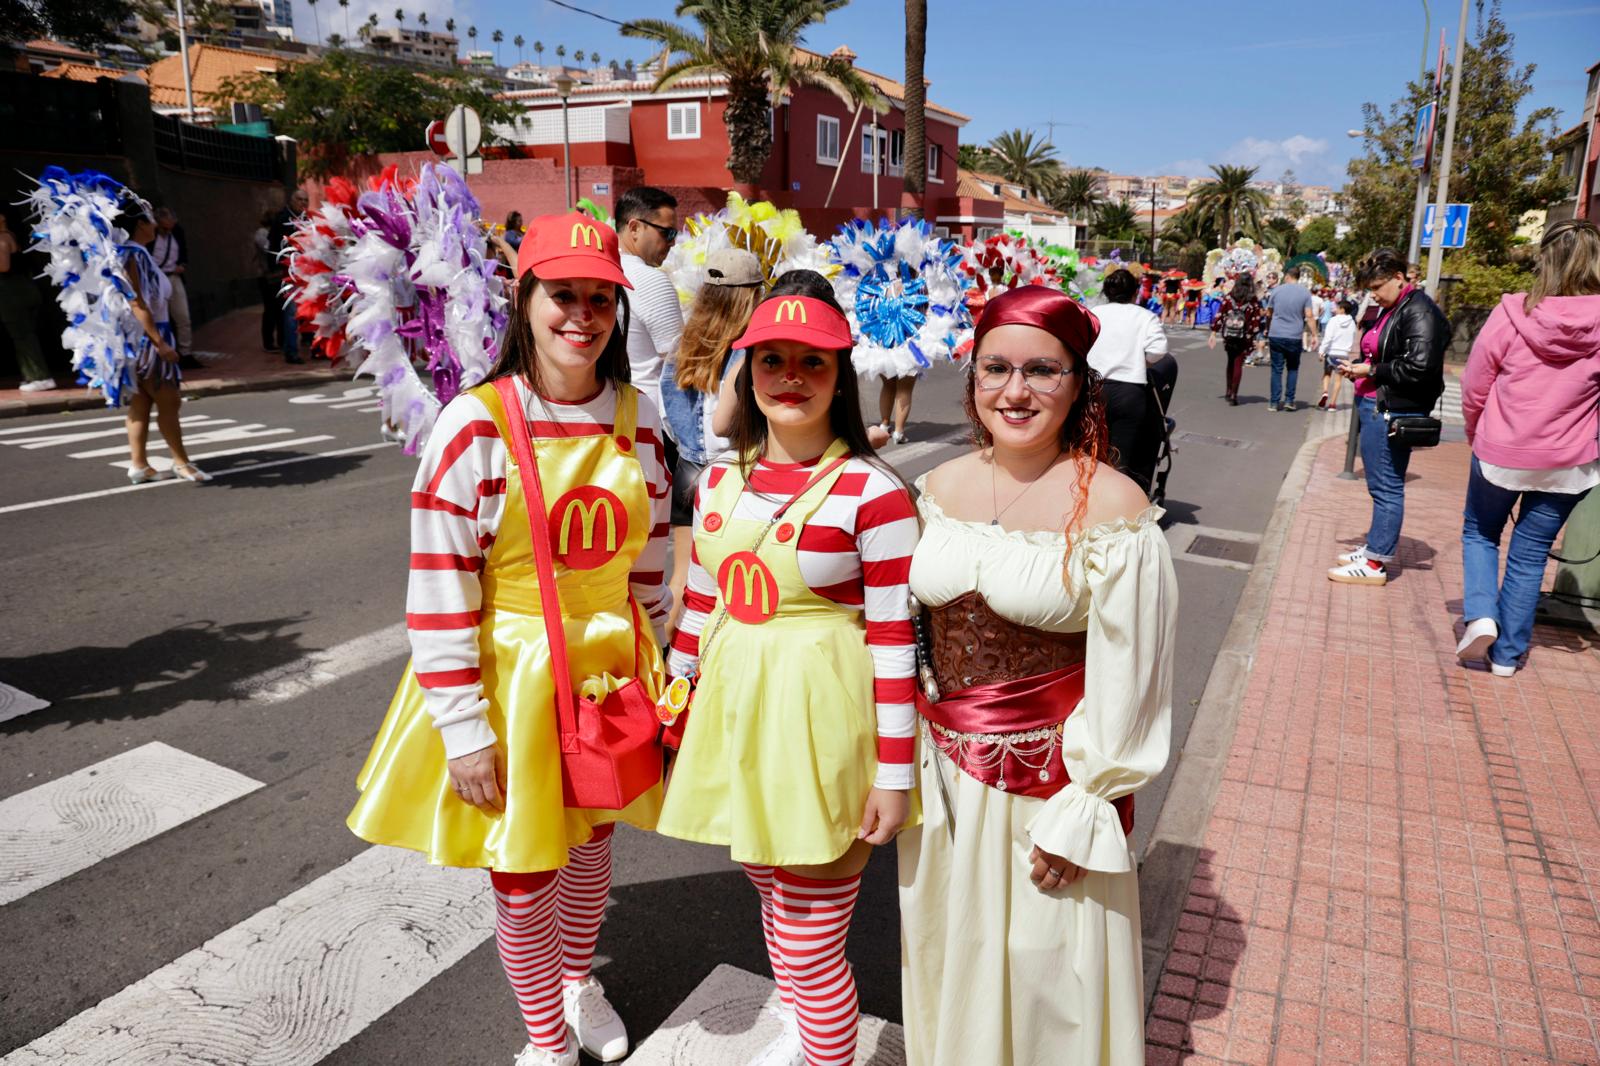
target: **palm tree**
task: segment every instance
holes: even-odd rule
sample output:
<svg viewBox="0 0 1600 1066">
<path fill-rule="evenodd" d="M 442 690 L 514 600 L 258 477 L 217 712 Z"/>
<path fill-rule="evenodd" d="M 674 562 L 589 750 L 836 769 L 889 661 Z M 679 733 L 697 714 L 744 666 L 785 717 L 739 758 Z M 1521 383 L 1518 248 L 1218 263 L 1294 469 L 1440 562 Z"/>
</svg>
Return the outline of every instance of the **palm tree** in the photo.
<svg viewBox="0 0 1600 1066">
<path fill-rule="evenodd" d="M 344 44 L 345 40 L 343 36 L 337 33 L 332 33 L 327 39 L 327 45 L 332 48 L 337 49 L 341 48 Z"/>
<path fill-rule="evenodd" d="M 1056 150 L 1052 144 L 1042 139 L 1036 140 L 1036 134 L 1030 130 L 1013 129 L 1000 134 L 989 143 L 988 150 L 995 158 L 999 176 L 1042 194 L 1050 189 L 1059 176 L 1060 168 L 1054 158 Z"/>
<path fill-rule="evenodd" d="M 395 18 L 398 26 L 403 27 L 406 17 L 404 10 L 401 8 L 397 8 L 395 12 Z"/>
<path fill-rule="evenodd" d="M 445 28 L 447 33 L 454 34 L 456 27 L 456 21 L 452 18 L 446 20 Z"/>
<path fill-rule="evenodd" d="M 1247 220 L 1251 229 L 1259 230 L 1263 213 L 1270 203 L 1265 193 L 1250 186 L 1259 168 L 1224 164 L 1211 166 L 1215 178 L 1190 191 L 1189 203 L 1212 223 L 1220 244 L 1226 245 L 1236 232 L 1236 226 L 1242 227 Z"/>
<path fill-rule="evenodd" d="M 425 11 L 419 13 L 418 18 L 419 23 L 424 29 L 428 26 L 429 20 L 427 12 Z"/>
<path fill-rule="evenodd" d="M 719 74 L 728 78 L 727 104 L 724 116 L 731 151 L 726 163 L 736 183 L 752 187 L 758 182 L 774 147 L 769 109 L 778 105 L 789 91 L 805 85 L 827 89 L 846 104 L 885 112 L 890 105 L 845 56 L 823 56 L 800 52 L 805 30 L 845 6 L 848 0 L 796 0 L 752 2 L 748 0 L 680 0 L 675 13 L 694 18 L 698 28 L 658 19 L 633 20 L 623 25 L 622 35 L 659 42 L 661 67 L 652 89 L 661 92 L 688 78 Z"/>
<path fill-rule="evenodd" d="M 535 40 L 532 47 L 536 55 L 536 63 L 542 65 L 542 57 L 545 47 L 541 40 Z"/>
<path fill-rule="evenodd" d="M 495 46 L 495 58 L 496 66 L 500 66 L 500 57 L 499 46 L 504 40 L 504 35 L 501 30 L 495 29 L 491 35 L 491 39 Z"/>
<path fill-rule="evenodd" d="M 350 0 L 338 0 L 338 4 L 344 12 L 345 26 L 345 34 L 343 39 L 348 39 L 350 35 L 349 16 L 349 4 Z"/>
<path fill-rule="evenodd" d="M 518 60 L 519 66 L 523 61 L 523 50 L 525 43 L 525 38 L 519 34 L 513 38 L 513 45 L 518 49 Z"/>
<path fill-rule="evenodd" d="M 1050 202 L 1052 206 L 1076 218 L 1092 219 L 1101 200 L 1098 183 L 1093 173 L 1083 169 L 1074 169 L 1063 174 L 1051 191 Z"/>
<path fill-rule="evenodd" d="M 566 50 L 564 45 L 558 45 L 555 50 L 555 54 L 560 62 L 558 65 L 565 69 L 565 64 L 564 59 L 566 55 Z"/>
<path fill-rule="evenodd" d="M 1095 218 L 1094 228 L 1097 237 L 1112 240 L 1130 240 L 1135 238 L 1138 232 L 1139 220 L 1137 210 L 1125 200 L 1111 202 L 1104 202 L 1099 205 Z"/>
<path fill-rule="evenodd" d="M 904 106 L 905 124 L 904 192 L 912 214 L 922 218 L 927 176 L 927 160 L 925 118 L 926 95 L 925 76 L 925 58 L 927 27 L 927 0 L 905 0 L 905 25 L 906 33 Z"/>
<path fill-rule="evenodd" d="M 1206 217 L 1188 207 L 1167 219 L 1160 229 L 1161 241 L 1183 247 L 1196 244 L 1203 245 L 1211 236 Z"/>
<path fill-rule="evenodd" d="M 317 0 L 307 0 L 309 6 L 313 15 L 316 37 L 319 48 L 322 43 L 320 28 L 320 20 L 316 13 L 316 6 Z"/>
<path fill-rule="evenodd" d="M 467 34 L 472 43 L 470 47 L 475 47 L 475 41 L 478 34 L 478 31 L 475 25 L 469 25 L 467 32 Z"/>
<path fill-rule="evenodd" d="M 1280 251 L 1285 259 L 1292 258 L 1296 253 L 1300 233 L 1293 220 L 1279 215 L 1268 220 L 1262 228 L 1262 239 L 1265 244 Z"/>
</svg>

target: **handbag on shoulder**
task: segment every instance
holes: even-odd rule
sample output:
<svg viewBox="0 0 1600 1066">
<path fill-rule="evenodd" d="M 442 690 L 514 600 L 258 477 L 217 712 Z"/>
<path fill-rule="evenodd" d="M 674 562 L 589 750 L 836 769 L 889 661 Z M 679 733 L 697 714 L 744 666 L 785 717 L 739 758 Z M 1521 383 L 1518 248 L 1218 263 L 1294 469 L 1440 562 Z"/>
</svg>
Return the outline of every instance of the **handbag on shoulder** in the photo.
<svg viewBox="0 0 1600 1066">
<path fill-rule="evenodd" d="M 1387 437 L 1391 442 L 1403 444 L 1415 448 L 1435 447 L 1440 443 L 1443 422 L 1430 416 L 1385 414 L 1388 425 Z"/>
<path fill-rule="evenodd" d="M 505 407 L 512 437 L 508 443 L 521 474 L 538 573 L 538 581 L 555 686 L 564 804 L 568 807 L 621 811 L 660 781 L 663 764 L 655 702 L 636 677 L 614 688 L 602 681 L 602 700 L 575 696 L 569 671 L 566 641 L 555 576 L 548 519 L 537 462 L 513 379 L 504 376 L 493 383 Z M 635 673 L 638 668 L 637 643 L 645 626 L 637 606 L 629 596 L 635 629 Z"/>
</svg>

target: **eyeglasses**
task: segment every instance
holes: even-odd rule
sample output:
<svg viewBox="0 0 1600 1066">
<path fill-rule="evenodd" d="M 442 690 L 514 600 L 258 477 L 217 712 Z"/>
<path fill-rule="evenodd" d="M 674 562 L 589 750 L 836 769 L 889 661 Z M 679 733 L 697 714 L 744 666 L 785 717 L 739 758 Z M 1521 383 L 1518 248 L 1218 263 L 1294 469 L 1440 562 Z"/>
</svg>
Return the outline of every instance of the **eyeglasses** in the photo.
<svg viewBox="0 0 1600 1066">
<path fill-rule="evenodd" d="M 660 225 L 645 219 L 640 218 L 635 220 L 658 231 L 664 240 L 669 244 L 674 243 L 679 235 L 679 229 L 672 227 L 668 227 Z"/>
<path fill-rule="evenodd" d="M 975 382 L 977 388 L 986 391 L 993 391 L 1006 388 L 1013 374 L 1021 373 L 1023 384 L 1035 394 L 1049 394 L 1058 390 L 1067 376 L 1075 372 L 1075 367 L 1064 366 L 1057 361 L 1049 359 L 1031 359 L 1019 367 L 1000 359 L 990 358 L 978 361 L 975 368 Z"/>
</svg>

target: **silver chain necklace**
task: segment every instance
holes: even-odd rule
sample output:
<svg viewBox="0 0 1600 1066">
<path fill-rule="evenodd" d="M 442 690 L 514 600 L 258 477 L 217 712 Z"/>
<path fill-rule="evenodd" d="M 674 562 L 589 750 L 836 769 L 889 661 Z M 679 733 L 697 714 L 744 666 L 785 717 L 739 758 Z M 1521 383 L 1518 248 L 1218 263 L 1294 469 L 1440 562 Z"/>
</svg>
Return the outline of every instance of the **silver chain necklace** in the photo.
<svg viewBox="0 0 1600 1066">
<path fill-rule="evenodd" d="M 991 488 L 993 516 L 989 525 L 998 526 L 1002 515 L 1023 497 L 1053 466 L 1062 453 L 1059 449 L 1045 467 L 1032 479 L 1023 488 L 1003 509 L 998 506 L 997 489 L 997 482 L 995 473 L 996 463 L 991 449 L 990 463 L 991 467 Z"/>
</svg>

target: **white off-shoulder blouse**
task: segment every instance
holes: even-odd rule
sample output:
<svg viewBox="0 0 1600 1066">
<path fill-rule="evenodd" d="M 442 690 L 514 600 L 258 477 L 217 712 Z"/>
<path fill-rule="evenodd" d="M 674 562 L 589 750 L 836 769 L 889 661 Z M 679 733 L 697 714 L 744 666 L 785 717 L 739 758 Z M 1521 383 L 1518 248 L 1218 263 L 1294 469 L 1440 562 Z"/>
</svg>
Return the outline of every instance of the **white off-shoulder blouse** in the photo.
<svg viewBox="0 0 1600 1066">
<path fill-rule="evenodd" d="M 1173 650 L 1178 600 L 1176 579 L 1166 540 L 1158 524 L 1162 511 L 1151 506 L 1136 517 L 1097 524 L 1069 538 L 1062 533 L 1009 531 L 1002 527 L 950 518 L 926 489 L 926 475 L 917 481 L 924 530 L 910 567 L 909 589 L 923 604 L 938 608 L 975 589 L 995 612 L 1017 624 L 1058 633 L 1086 631 L 1085 695 L 1063 726 L 1062 755 L 1071 782 L 1049 799 L 1012 798 L 1039 807 L 1025 826 L 1034 844 L 1088 870 L 1112 873 L 1132 871 L 1134 858 L 1111 801 L 1136 791 L 1162 770 L 1169 756 Z"/>
</svg>

